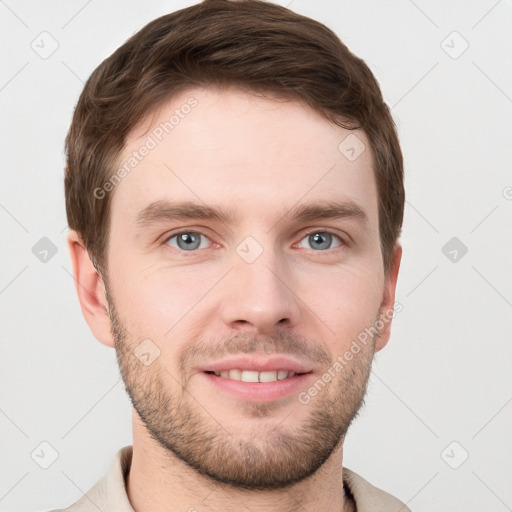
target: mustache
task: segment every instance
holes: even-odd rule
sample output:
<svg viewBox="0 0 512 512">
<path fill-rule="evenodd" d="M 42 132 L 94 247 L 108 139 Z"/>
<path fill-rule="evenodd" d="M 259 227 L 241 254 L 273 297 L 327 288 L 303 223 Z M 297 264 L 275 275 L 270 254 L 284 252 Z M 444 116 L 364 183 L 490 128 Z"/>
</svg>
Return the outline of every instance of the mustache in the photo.
<svg viewBox="0 0 512 512">
<path fill-rule="evenodd" d="M 219 359 L 229 355 L 254 354 L 254 353 L 270 355 L 275 354 L 294 356 L 300 360 L 319 367 L 327 366 L 332 362 L 327 350 L 322 347 L 321 343 L 287 331 L 280 331 L 270 335 L 261 335 L 247 332 L 237 333 L 226 338 L 221 337 L 213 338 L 201 338 L 195 343 L 185 348 L 179 357 L 179 364 L 182 371 L 208 361 Z"/>
</svg>

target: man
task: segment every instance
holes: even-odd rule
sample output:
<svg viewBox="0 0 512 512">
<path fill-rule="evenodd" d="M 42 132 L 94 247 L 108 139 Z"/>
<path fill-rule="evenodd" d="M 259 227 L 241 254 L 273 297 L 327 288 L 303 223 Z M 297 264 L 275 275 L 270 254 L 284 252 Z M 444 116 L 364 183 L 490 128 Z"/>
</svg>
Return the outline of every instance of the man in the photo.
<svg viewBox="0 0 512 512">
<path fill-rule="evenodd" d="M 207 0 L 202 3 L 162 17 L 145 26 L 94 71 L 81 94 L 67 139 L 66 204 L 70 231 L 68 239 L 82 312 L 98 341 L 115 348 L 123 379 L 133 406 L 133 445 L 119 450 L 106 476 L 67 511 L 292 511 L 409 511 L 403 503 L 343 466 L 343 445 L 348 428 L 363 402 L 373 357 L 389 340 L 401 251 L 399 239 L 404 205 L 402 157 L 393 122 L 371 71 L 325 26 L 276 5 L 255 0 Z"/>
</svg>

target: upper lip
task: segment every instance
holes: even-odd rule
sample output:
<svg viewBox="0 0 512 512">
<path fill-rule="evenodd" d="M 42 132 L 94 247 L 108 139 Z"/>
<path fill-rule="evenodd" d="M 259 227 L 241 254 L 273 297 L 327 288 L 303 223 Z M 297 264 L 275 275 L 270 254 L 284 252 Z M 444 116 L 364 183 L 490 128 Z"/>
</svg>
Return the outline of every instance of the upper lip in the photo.
<svg viewBox="0 0 512 512">
<path fill-rule="evenodd" d="M 219 372 L 223 370 L 237 369 L 249 371 L 255 371 L 259 372 L 285 370 L 297 373 L 308 373 L 313 370 L 311 366 L 286 356 L 275 356 L 271 357 L 265 356 L 247 355 L 242 357 L 233 357 L 205 364 L 198 369 L 201 371 L 208 371 Z"/>
</svg>

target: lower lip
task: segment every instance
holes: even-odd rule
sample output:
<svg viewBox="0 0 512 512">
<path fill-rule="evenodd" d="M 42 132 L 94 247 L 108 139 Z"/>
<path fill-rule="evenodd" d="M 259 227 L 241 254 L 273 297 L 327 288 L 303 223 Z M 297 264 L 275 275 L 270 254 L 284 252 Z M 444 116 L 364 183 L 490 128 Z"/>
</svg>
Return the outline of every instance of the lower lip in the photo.
<svg viewBox="0 0 512 512">
<path fill-rule="evenodd" d="M 304 389 L 307 385 L 314 377 L 312 373 L 297 375 L 279 381 L 260 383 L 239 381 L 202 372 L 203 377 L 210 383 L 225 392 L 242 400 L 255 402 L 260 401 L 272 401 L 285 398 Z"/>
</svg>

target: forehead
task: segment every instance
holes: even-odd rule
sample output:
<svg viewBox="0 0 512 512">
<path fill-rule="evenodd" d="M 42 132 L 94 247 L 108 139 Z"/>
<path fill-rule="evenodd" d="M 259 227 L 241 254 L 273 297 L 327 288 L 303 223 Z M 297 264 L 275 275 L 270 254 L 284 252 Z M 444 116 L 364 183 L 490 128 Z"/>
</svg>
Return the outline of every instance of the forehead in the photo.
<svg viewBox="0 0 512 512">
<path fill-rule="evenodd" d="M 370 148 L 364 132 L 346 130 L 328 121 L 303 104 L 290 100 L 263 98 L 235 89 L 220 92 L 208 89 L 191 89 L 180 94 L 149 115 L 132 131 L 118 160 L 117 169 L 125 168 L 124 176 L 114 188 L 112 202 L 112 222 L 121 214 L 125 222 L 135 222 L 138 213 L 152 203 L 168 199 L 199 202 L 209 205 L 224 205 L 242 217 L 246 214 L 254 220 L 256 216 L 270 220 L 302 202 L 350 200 L 360 206 L 371 221 L 377 218 L 377 195 Z"/>
</svg>

